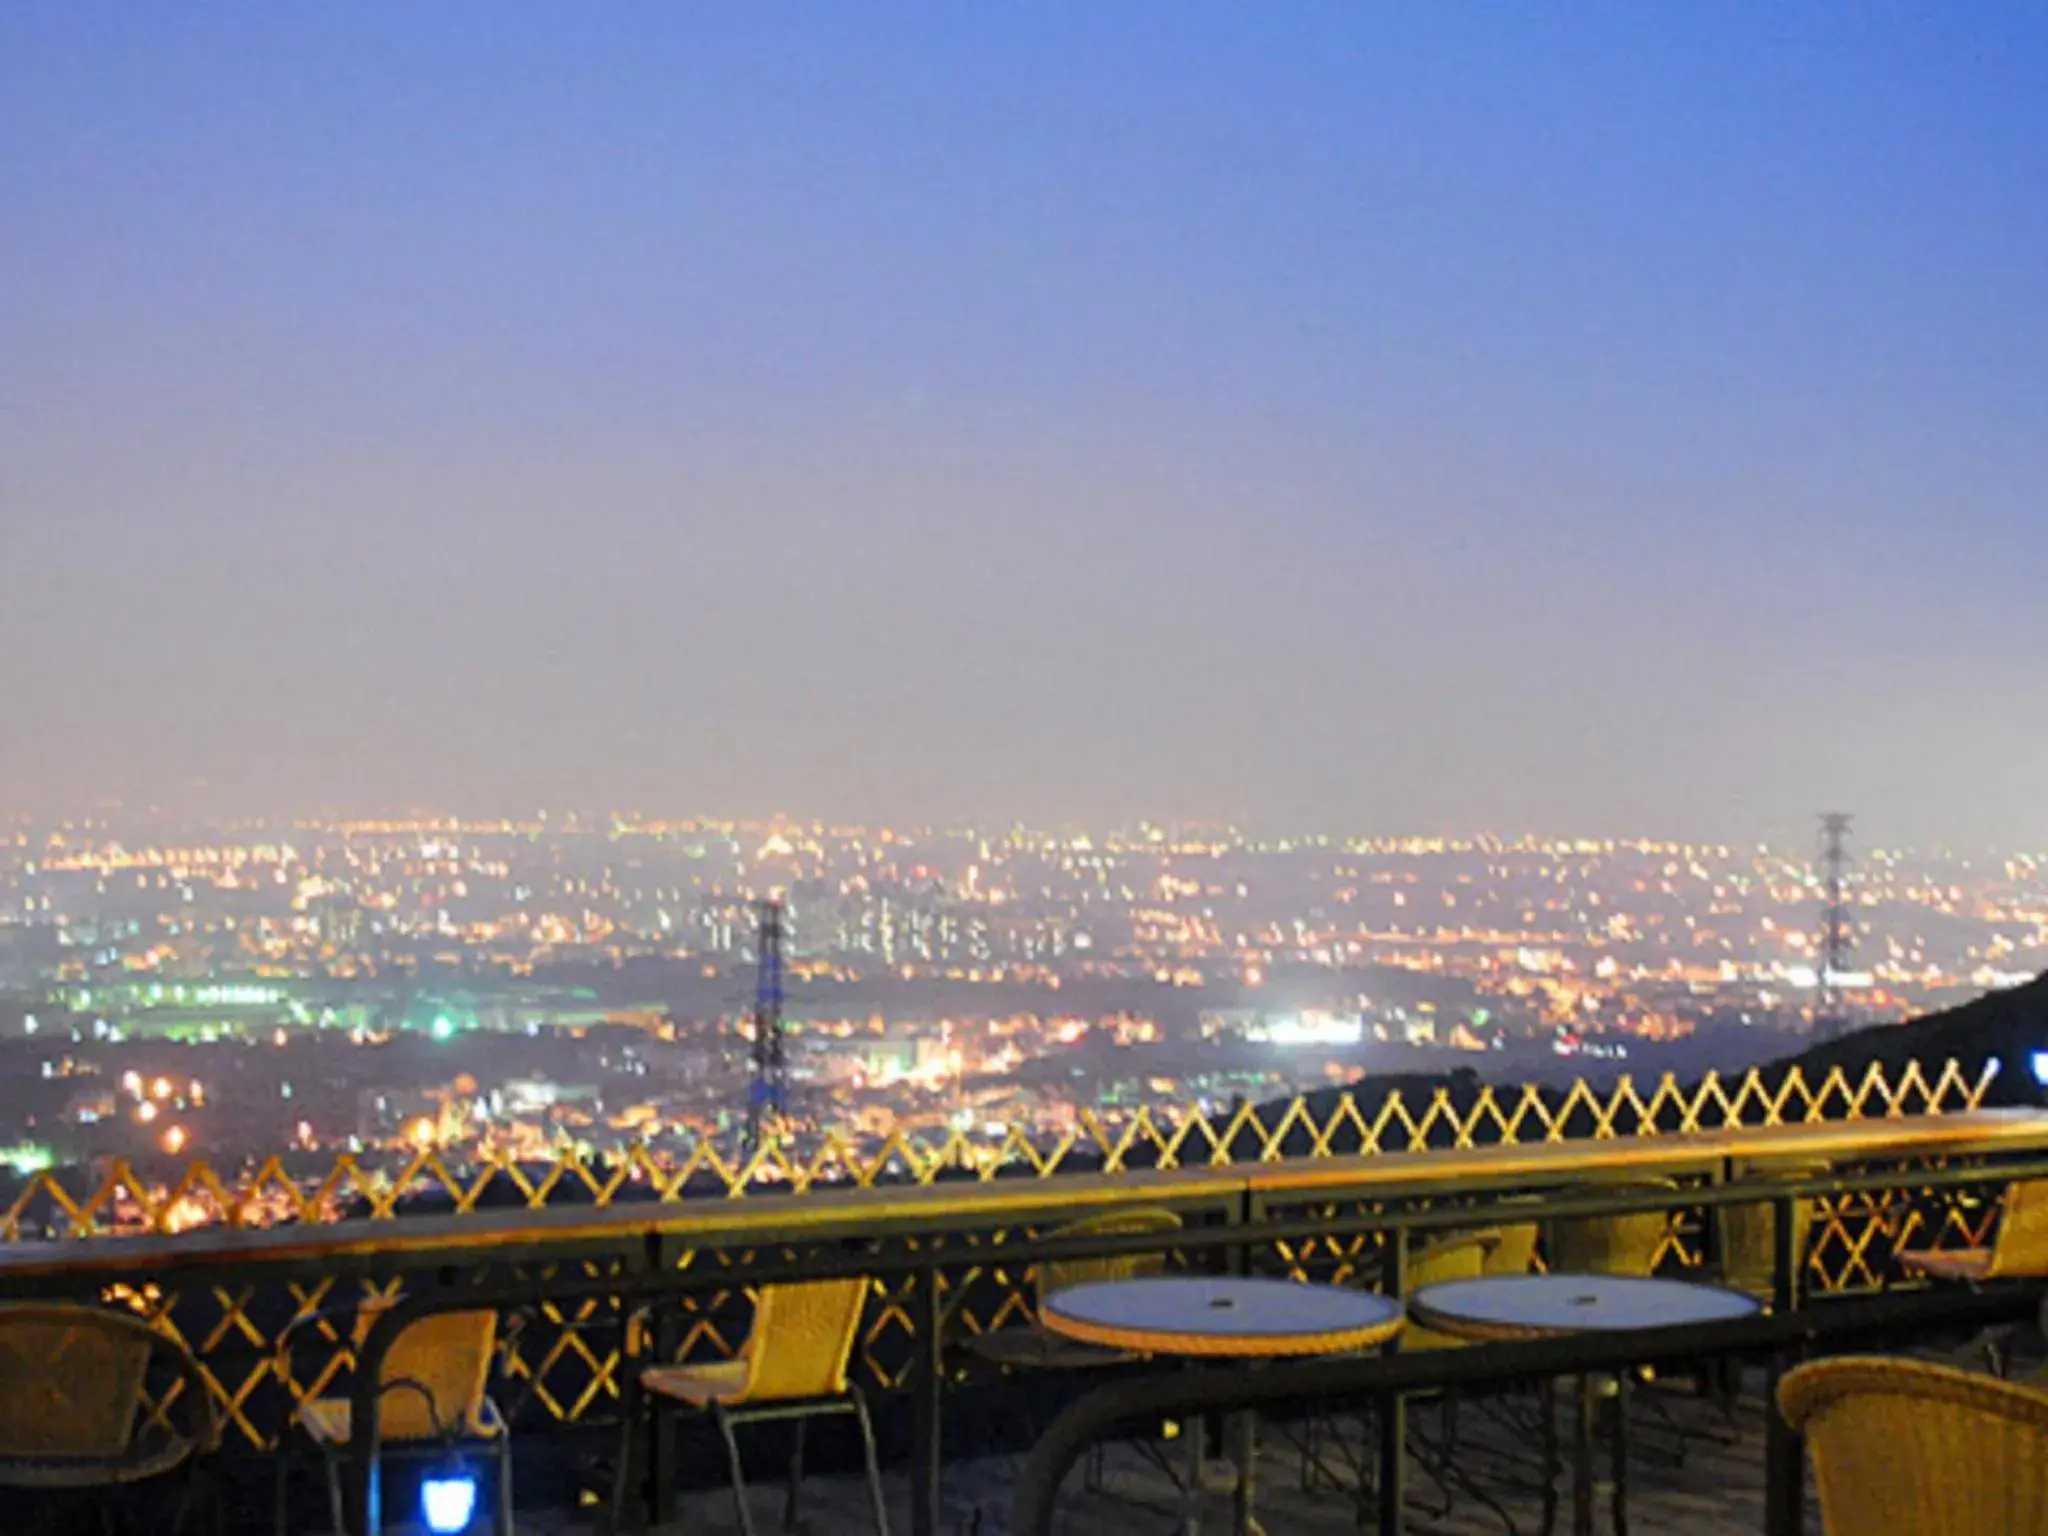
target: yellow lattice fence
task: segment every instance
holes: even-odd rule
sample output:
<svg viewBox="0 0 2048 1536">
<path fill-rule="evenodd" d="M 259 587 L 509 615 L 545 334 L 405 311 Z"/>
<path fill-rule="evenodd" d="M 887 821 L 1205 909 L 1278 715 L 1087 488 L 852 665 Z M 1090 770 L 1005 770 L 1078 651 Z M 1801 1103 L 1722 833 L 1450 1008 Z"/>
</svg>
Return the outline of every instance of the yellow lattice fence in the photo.
<svg viewBox="0 0 2048 1536">
<path fill-rule="evenodd" d="M 1444 1088 L 1417 1104 L 1396 1090 L 1373 1102 L 1347 1091 L 1319 1116 L 1308 1099 L 1214 1116 L 1196 1110 L 1141 1110 L 1121 1119 L 1083 1111 L 1075 1128 L 1050 1141 L 1014 1127 L 1001 1139 L 895 1133 L 873 1146 L 830 1133 L 806 1156 L 771 1143 L 742 1158 L 704 1141 L 681 1158 L 657 1156 L 637 1145 L 600 1167 L 566 1152 L 541 1171 L 498 1156 L 454 1168 L 440 1152 L 424 1151 L 385 1166 L 343 1153 L 320 1180 L 294 1179 L 274 1157 L 232 1186 L 200 1158 L 170 1188 L 153 1188 L 125 1161 L 116 1161 L 89 1195 L 71 1193 L 54 1170 L 34 1174 L 0 1217 L 0 1242 L 45 1237 L 90 1237 L 116 1231 L 172 1231 L 208 1220 L 237 1226 L 399 1215 L 403 1202 L 427 1196 L 461 1214 L 479 1209 L 488 1192 L 510 1190 L 521 1204 L 541 1209 L 562 1193 L 603 1208 L 627 1185 L 642 1186 L 664 1201 L 717 1193 L 738 1197 L 761 1185 L 792 1192 L 895 1181 L 923 1184 L 968 1169 L 984 1178 L 1019 1169 L 1105 1172 L 1209 1164 L 1709 1131 L 1730 1127 L 1881 1118 L 1976 1109 L 1992 1079 L 1988 1071 L 1972 1078 L 1952 1059 L 1930 1078 L 1915 1061 L 1891 1081 L 1877 1062 L 1853 1079 L 1838 1067 L 1812 1085 L 1797 1067 L 1779 1074 L 1753 1069 L 1731 1080 L 1712 1073 L 1690 1089 L 1668 1074 L 1646 1095 L 1626 1075 L 1604 1094 L 1579 1080 L 1565 1090 L 1479 1087 L 1462 1097 Z"/>
</svg>

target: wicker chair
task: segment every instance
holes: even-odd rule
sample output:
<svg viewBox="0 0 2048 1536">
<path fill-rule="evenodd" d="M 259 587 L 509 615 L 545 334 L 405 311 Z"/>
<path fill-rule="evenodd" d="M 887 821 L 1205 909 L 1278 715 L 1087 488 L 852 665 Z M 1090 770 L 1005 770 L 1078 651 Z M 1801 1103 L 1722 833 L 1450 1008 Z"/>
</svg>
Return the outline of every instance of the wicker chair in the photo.
<svg viewBox="0 0 2048 1536">
<path fill-rule="evenodd" d="M 1435 1402 L 1438 1422 L 1434 1438 L 1411 1423 L 1412 1447 L 1421 1466 L 1443 1493 L 1443 1507 L 1430 1512 L 1439 1517 L 1449 1511 L 1456 1490 L 1470 1492 L 1497 1510 L 1497 1502 L 1464 1475 L 1458 1465 L 1459 1429 L 1459 1397 L 1455 1391 L 1434 1389 L 1404 1395 L 1404 1403 Z M 1403 1268 L 1402 1291 L 1405 1296 L 1432 1285 L 1481 1277 L 1504 1241 L 1501 1230 L 1487 1229 L 1453 1235 L 1410 1251 Z M 1301 1486 L 1307 1491 L 1344 1487 L 1346 1478 L 1329 1464 L 1335 1456 L 1351 1461 L 1350 1445 L 1325 1414 L 1310 1413 L 1301 1442 Z M 1404 1320 L 1397 1341 L 1400 1352 L 1465 1348 L 1468 1341 Z M 1370 1267 L 1359 1277 L 1368 1287 L 1379 1283 L 1383 1273 Z M 1359 1490 L 1365 1490 L 1362 1460 L 1343 1469 L 1357 1477 Z"/>
<path fill-rule="evenodd" d="M 1035 1321 L 1029 1325 L 1001 1328 L 970 1336 L 960 1345 L 964 1352 L 988 1364 L 1004 1368 L 1066 1370 L 1128 1362 L 1134 1355 L 1068 1339 Z M 1155 1276 L 1165 1271 L 1167 1255 L 1161 1251 L 1047 1262 L 1036 1267 L 1033 1292 L 1039 1314 L 1052 1293 L 1080 1284 Z M 1164 1208 L 1145 1207 L 1108 1212 L 1079 1219 L 1047 1233 L 1049 1239 L 1159 1235 L 1181 1231 L 1183 1223 L 1179 1214 Z"/>
<path fill-rule="evenodd" d="M 1431 1512 L 1441 1517 L 1450 1514 L 1456 1493 L 1462 1491 L 1504 1515 L 1494 1497 L 1460 1465 L 1460 1394 L 1452 1389 L 1410 1395 L 1409 1402 L 1433 1396 L 1437 1405 L 1437 1431 L 1433 1441 L 1417 1423 L 1410 1429 L 1418 1462 L 1443 1493 L 1442 1509 Z M 1428 1286 L 1483 1277 L 1505 1240 L 1500 1230 L 1490 1229 L 1451 1236 L 1410 1255 L 1403 1273 L 1403 1295 L 1411 1296 Z M 1469 1348 L 1467 1340 L 1428 1329 L 1411 1320 L 1404 1320 L 1397 1347 L 1402 1352 Z"/>
<path fill-rule="evenodd" d="M 513 1536 L 513 1508 L 509 1425 L 486 1391 L 498 1344 L 498 1315 L 487 1310 L 426 1314 L 403 1328 L 384 1357 L 378 1389 L 380 1404 L 374 1455 L 418 1461 L 479 1450 L 495 1462 L 497 1487 L 492 1523 L 499 1536 Z M 309 1399 L 298 1407 L 296 1426 L 322 1458 L 334 1532 L 346 1532 L 342 1468 L 353 1443 L 351 1401 L 345 1397 Z M 279 1536 L 289 1531 L 289 1481 L 294 1460 L 288 1433 L 277 1454 L 275 1528 Z M 298 1320 L 280 1341 L 281 1371 L 290 1380 L 290 1354 L 296 1339 L 312 1326 L 333 1321 L 316 1314 Z M 355 1313 L 354 1336 L 358 1348 L 382 1307 L 366 1307 Z"/>
<path fill-rule="evenodd" d="M 1538 1222 L 1508 1224 L 1495 1230 L 1495 1240 L 1485 1253 L 1481 1274 L 1488 1277 L 1526 1275 L 1534 1268 L 1542 1230 Z"/>
<path fill-rule="evenodd" d="M 2010 1536 L 2048 1536 L 2048 1394 L 1946 1367 L 1893 1358 L 1848 1357 L 1803 1364 L 1779 1383 L 1778 1404 L 1789 1425 L 1806 1436 L 1827 1536 L 1974 1536 L 1995 1531 Z"/>
<path fill-rule="evenodd" d="M 1760 1201 L 1716 1208 L 1721 1284 L 1769 1303 L 1775 1296 L 1776 1260 L 1776 1211 L 1772 1203 Z M 1823 1177 L 1832 1172 L 1832 1163 L 1809 1159 L 1755 1159 L 1737 1165 L 1737 1177 L 1792 1183 Z M 1812 1200 L 1794 1202 L 1792 1222 L 1792 1249 L 1795 1263 L 1794 1284 L 1795 1302 L 1798 1294 L 1798 1280 L 1815 1213 Z"/>
<path fill-rule="evenodd" d="M 1660 1208 L 1614 1215 L 1559 1218 L 1546 1223 L 1544 1246 L 1546 1267 L 1550 1273 L 1585 1273 L 1645 1277 L 1655 1273 L 1670 1227 L 1669 1209 Z M 1641 1399 L 1661 1421 L 1670 1421 L 1670 1412 L 1655 1393 L 1637 1393 L 1645 1373 L 1625 1370 L 1595 1381 L 1594 1386 L 1611 1412 L 1614 1511 L 1617 1527 L 1625 1523 L 1631 1403 Z M 1540 1429 L 1545 1482 L 1543 1532 L 1548 1536 L 1558 1517 L 1555 1483 L 1562 1467 L 1555 1432 L 1555 1382 L 1543 1385 Z M 1676 1180 L 1627 1174 L 1588 1180 L 1589 1190 L 1612 1196 L 1678 1191 Z M 1678 1436 L 1676 1456 L 1683 1459 L 1684 1431 L 1669 1426 Z"/>
<path fill-rule="evenodd" d="M 1032 1322 L 971 1334 L 958 1346 L 963 1356 L 1002 1371 L 1069 1372 L 1127 1364 L 1141 1357 L 1134 1354 L 1067 1338 L 1039 1322 L 1049 1295 L 1079 1284 L 1156 1276 L 1166 1269 L 1169 1256 L 1162 1250 L 1040 1263 L 1033 1274 L 1035 1313 Z M 1158 1207 L 1139 1207 L 1093 1214 L 1062 1225 L 1045 1235 L 1050 1239 L 1161 1235 L 1179 1232 L 1185 1223 L 1175 1211 Z M 1100 1442 L 1090 1448 L 1083 1475 L 1091 1491 L 1103 1491 L 1108 1446 Z M 1025 1393 L 1013 1394 L 1013 1408 L 1028 1439 L 1035 1442 L 1039 1431 Z M 1148 1439 L 1131 1442 L 1171 1476 L 1178 1475 L 1155 1454 Z"/>
<path fill-rule="evenodd" d="M 203 1477 L 205 1458 L 218 1447 L 218 1429 L 213 1395 L 193 1356 L 178 1341 L 130 1313 L 90 1305 L 0 1304 L 0 1488 L 53 1494 L 108 1489 L 184 1471 L 188 1477 L 178 1523 L 189 1513 Z M 175 1371 L 185 1428 L 172 1428 L 168 1414 L 144 1416 L 144 1387 L 153 1363 Z M 20 1517 L 18 1509 L 1 1525 L 14 1530 Z"/>
<path fill-rule="evenodd" d="M 2024 1181 L 2011 1183 L 2004 1191 L 1999 1228 L 1992 1247 L 1955 1250 L 1910 1250 L 1899 1253 L 1898 1262 L 1907 1273 L 1929 1278 L 1974 1282 L 2011 1277 L 2040 1277 L 2048 1274 L 2048 1181 Z"/>
<path fill-rule="evenodd" d="M 862 1438 L 872 1518 L 878 1536 L 890 1536 L 872 1423 L 862 1394 L 848 1379 L 849 1362 L 873 1281 L 859 1277 L 763 1287 L 748 1336 L 737 1358 L 713 1363 L 648 1365 L 639 1357 L 646 1331 L 644 1313 L 629 1330 L 627 1376 L 629 1388 L 612 1510 L 614 1528 L 625 1522 L 627 1496 L 637 1485 L 635 1447 L 640 1441 L 649 1397 L 710 1413 L 726 1446 L 736 1515 L 744 1536 L 755 1536 L 736 1429 L 748 1422 L 793 1421 L 796 1433 L 784 1518 L 785 1529 L 797 1525 L 804 1464 L 804 1424 L 811 1418 L 845 1413 L 856 1417 Z"/>
<path fill-rule="evenodd" d="M 1549 1272 L 1647 1276 L 1654 1271 L 1670 1225 L 1668 1211 L 1654 1210 L 1617 1215 L 1561 1218 L 1549 1222 L 1545 1247 Z M 1630 1180 L 1599 1184 L 1603 1193 L 1615 1195 L 1677 1189 L 1676 1182 L 1668 1179 Z"/>
<path fill-rule="evenodd" d="M 1957 1250 L 1924 1249 L 1902 1251 L 1898 1256 L 1899 1267 L 1909 1276 L 1974 1286 L 2014 1278 L 2037 1278 L 2048 1274 L 2048 1181 L 2022 1181 L 2009 1184 L 2002 1194 L 2000 1223 L 1992 1246 Z M 1994 1375 L 2007 1376 L 2016 1342 L 2028 1331 L 2023 1324 L 2005 1324 L 1988 1328 L 1953 1358 L 1989 1369 Z M 2048 1335 L 2048 1320 L 2034 1332 Z"/>
<path fill-rule="evenodd" d="M 1404 1269 L 1403 1294 L 1409 1296 L 1428 1286 L 1482 1277 L 1492 1253 L 1502 1245 L 1502 1234 L 1495 1229 L 1456 1235 L 1425 1247 L 1410 1255 Z M 1401 1352 L 1467 1347 L 1468 1341 L 1428 1329 L 1411 1320 L 1403 1320 L 1398 1347 Z"/>
</svg>

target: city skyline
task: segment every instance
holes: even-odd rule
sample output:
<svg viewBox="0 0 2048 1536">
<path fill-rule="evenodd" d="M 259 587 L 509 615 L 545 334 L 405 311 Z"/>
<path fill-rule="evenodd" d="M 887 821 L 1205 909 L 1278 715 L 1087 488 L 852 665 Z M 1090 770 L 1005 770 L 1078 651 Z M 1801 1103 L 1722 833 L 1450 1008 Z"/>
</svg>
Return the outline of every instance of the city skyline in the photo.
<svg viewBox="0 0 2048 1536">
<path fill-rule="evenodd" d="M 95 1155 L 261 1157 L 278 1147 L 543 1156 L 564 1137 L 593 1154 L 731 1138 L 745 1118 L 764 923 L 773 925 L 791 1096 L 780 1122 L 799 1146 L 835 1136 L 1065 1134 L 1084 1115 L 1180 1114 L 1417 1073 L 1480 1073 L 1489 1083 L 1738 1071 L 1862 1024 L 1898 1022 L 2035 980 L 2048 960 L 2048 853 L 1975 860 L 1861 847 L 1830 944 L 1830 881 L 1811 844 L 1776 851 L 1655 840 L 1261 837 L 1231 828 L 1143 826 L 1107 832 L 561 816 L 486 821 L 314 820 L 197 832 L 165 822 L 18 824 L 0 842 L 0 1147 L 27 1161 Z"/>
<path fill-rule="evenodd" d="M 79 846 L 122 844 L 134 835 L 153 845 L 224 835 L 245 843 L 255 834 L 344 829 L 429 833 L 439 831 L 601 834 L 644 834 L 696 828 L 772 832 L 776 828 L 929 837 L 1025 834 L 1057 840 L 1099 839 L 1115 846 L 1142 846 L 1147 838 L 1220 835 L 1254 845 L 1309 844 L 1390 847 L 1419 845 L 1537 847 L 1590 843 L 1610 847 L 1691 847 L 1819 861 L 1825 812 L 1797 813 L 1748 836 L 1700 836 L 1680 830 L 1599 825 L 1502 826 L 1455 820 L 1431 826 L 1296 823 L 1270 817 L 1137 815 L 1118 819 L 994 815 L 862 817 L 799 807 L 758 812 L 704 807 L 547 803 L 515 809 L 396 802 L 261 810 L 208 803 L 212 787 L 200 784 L 194 801 L 181 807 L 173 795 L 134 803 L 112 800 L 0 812 L 0 847 L 10 835 L 32 850 L 42 838 L 63 838 Z M 2048 845 L 2015 838 L 1960 840 L 1889 837 L 1851 812 L 1846 843 L 1849 870 L 1865 856 L 1925 856 L 1964 861 L 2048 859 Z"/>
<path fill-rule="evenodd" d="M 0 251 L 0 814 L 151 801 L 203 815 L 578 804 L 810 812 L 851 820 L 1226 821 L 1259 827 L 1520 830 L 1792 840 L 1837 805 L 1882 843 L 2048 846 L 2048 720 L 2030 708 L 2048 647 L 2045 413 L 2048 403 L 2048 24 L 2028 13 L 1586 10 L 1567 16 L 1186 7 L 1169 28 L 1137 11 L 552 17 L 455 6 L 405 24 L 226 5 L 201 16 L 14 9 L 0 19 L 0 190 L 17 236 Z"/>
</svg>

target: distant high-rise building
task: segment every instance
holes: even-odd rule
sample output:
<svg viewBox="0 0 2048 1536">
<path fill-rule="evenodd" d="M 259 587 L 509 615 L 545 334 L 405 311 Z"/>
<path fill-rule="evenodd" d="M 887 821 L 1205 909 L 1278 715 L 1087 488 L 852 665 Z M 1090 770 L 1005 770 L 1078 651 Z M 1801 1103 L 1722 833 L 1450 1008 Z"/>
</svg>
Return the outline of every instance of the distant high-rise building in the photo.
<svg viewBox="0 0 2048 1536">
<path fill-rule="evenodd" d="M 360 945 L 363 929 L 364 912 L 353 900 L 335 899 L 324 905 L 317 917 L 322 941 L 340 951 L 352 951 Z"/>
</svg>

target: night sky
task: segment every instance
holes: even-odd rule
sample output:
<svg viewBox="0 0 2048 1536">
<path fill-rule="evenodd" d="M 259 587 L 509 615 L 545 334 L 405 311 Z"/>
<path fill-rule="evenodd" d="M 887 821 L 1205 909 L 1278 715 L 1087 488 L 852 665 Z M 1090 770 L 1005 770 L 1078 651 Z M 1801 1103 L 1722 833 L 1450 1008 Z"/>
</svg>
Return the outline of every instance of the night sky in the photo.
<svg viewBox="0 0 2048 1536">
<path fill-rule="evenodd" d="M 597 808 L 1054 823 L 1230 817 L 1267 831 L 1519 830 L 1807 839 L 1816 810 L 1854 809 L 1866 842 L 2048 842 L 2048 9 L 2018 5 L 1645 5 L 1076 5 L 540 7 L 11 4 L 0 11 L 0 812 L 77 810 L 108 799 L 219 811 Z"/>
</svg>

